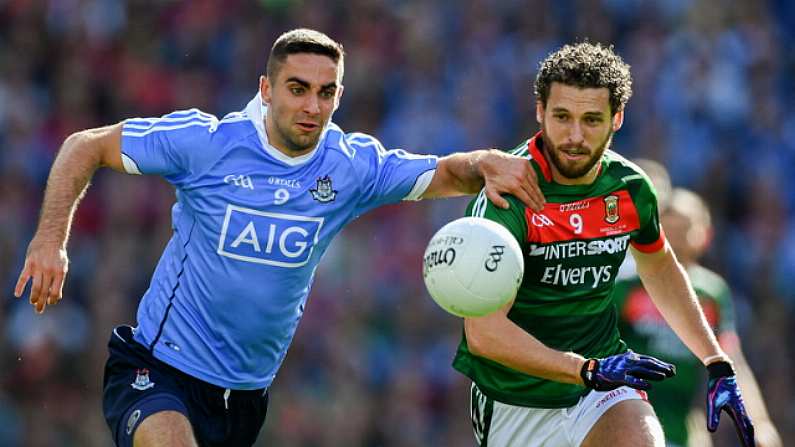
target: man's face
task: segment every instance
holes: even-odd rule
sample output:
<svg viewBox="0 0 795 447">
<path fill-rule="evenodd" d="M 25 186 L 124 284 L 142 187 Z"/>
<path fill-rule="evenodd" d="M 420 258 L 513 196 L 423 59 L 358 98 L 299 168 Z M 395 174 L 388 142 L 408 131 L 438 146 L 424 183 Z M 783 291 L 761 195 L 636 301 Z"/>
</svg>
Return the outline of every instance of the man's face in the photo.
<svg viewBox="0 0 795 447">
<path fill-rule="evenodd" d="M 660 218 L 667 240 L 680 262 L 687 264 L 696 260 L 708 246 L 708 229 L 705 225 L 694 219 L 673 209 L 669 209 L 661 213 Z"/>
<path fill-rule="evenodd" d="M 291 156 L 301 155 L 310 151 L 316 146 L 323 129 L 328 123 L 339 102 L 343 88 L 338 77 L 338 66 L 330 57 L 308 53 L 289 54 L 272 79 L 261 77 L 260 82 L 260 90 L 263 100 L 269 106 L 266 120 L 269 142 L 278 149 Z"/>
<path fill-rule="evenodd" d="M 623 120 L 623 111 L 619 111 L 615 116 L 611 116 L 609 97 L 609 90 L 605 88 L 580 88 L 555 82 L 551 85 L 546 107 L 538 100 L 537 105 L 537 120 L 541 125 L 545 153 L 552 166 L 554 176 L 567 182 L 580 180 L 589 174 L 596 172 L 596 165 L 611 142 L 612 133 L 620 128 Z"/>
</svg>

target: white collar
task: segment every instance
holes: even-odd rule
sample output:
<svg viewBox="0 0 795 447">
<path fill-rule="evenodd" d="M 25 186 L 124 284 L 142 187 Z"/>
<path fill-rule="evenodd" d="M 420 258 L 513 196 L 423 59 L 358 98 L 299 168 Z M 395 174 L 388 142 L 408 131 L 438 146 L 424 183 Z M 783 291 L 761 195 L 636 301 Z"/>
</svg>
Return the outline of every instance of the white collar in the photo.
<svg viewBox="0 0 795 447">
<path fill-rule="evenodd" d="M 296 166 L 305 163 L 314 156 L 324 139 L 327 126 L 323 131 L 320 136 L 318 143 L 310 152 L 296 157 L 291 157 L 285 154 L 270 144 L 268 138 L 264 123 L 264 119 L 267 114 L 267 107 L 262 101 L 259 91 L 255 96 L 247 105 L 245 110 L 250 120 L 256 129 L 263 147 L 266 152 L 274 158 L 290 166 Z"/>
</svg>

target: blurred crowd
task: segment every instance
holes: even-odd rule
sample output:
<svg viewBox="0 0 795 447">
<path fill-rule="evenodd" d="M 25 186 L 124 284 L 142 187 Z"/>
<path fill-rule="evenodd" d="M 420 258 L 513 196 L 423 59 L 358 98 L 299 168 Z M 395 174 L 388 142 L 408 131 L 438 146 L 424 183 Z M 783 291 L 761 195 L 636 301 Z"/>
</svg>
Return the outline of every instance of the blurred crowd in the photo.
<svg viewBox="0 0 795 447">
<path fill-rule="evenodd" d="M 34 232 L 48 170 L 61 142 L 70 133 L 136 116 L 156 116 L 191 106 L 218 115 L 241 109 L 255 93 L 271 45 L 277 35 L 297 26 L 315 27 L 343 43 L 347 52 L 342 105 L 333 119 L 344 129 L 375 134 L 388 146 L 440 154 L 489 146 L 511 148 L 536 131 L 532 85 L 539 60 L 563 43 L 582 38 L 611 43 L 632 66 L 635 92 L 613 148 L 626 156 L 657 159 L 669 168 L 674 184 L 698 191 L 709 201 L 715 220 L 714 243 L 703 263 L 725 276 L 733 288 L 743 346 L 786 445 L 795 442 L 795 236 L 795 45 L 795 4 L 786 0 L 598 0 L 452 0 L 440 1 L 356 0 L 333 2 L 318 0 L 131 1 L 117 0 L 0 0 L 0 291 L 0 446 L 111 446 L 101 413 L 101 384 L 108 337 L 114 325 L 134 322 L 135 309 L 169 233 L 173 190 L 162 180 L 100 171 L 78 211 L 69 246 L 71 263 L 63 302 L 42 316 L 12 294 L 27 244 Z M 320 267 L 303 322 L 272 391 L 270 411 L 258 445 L 307 447 L 354 446 L 472 446 L 467 381 L 449 366 L 462 329 L 461 321 L 440 311 L 428 297 L 421 280 L 421 253 L 430 235 L 445 222 L 464 213 L 465 199 L 385 207 L 361 218 L 337 238 Z M 716 437 L 718 445 L 734 445 L 731 432 Z"/>
</svg>

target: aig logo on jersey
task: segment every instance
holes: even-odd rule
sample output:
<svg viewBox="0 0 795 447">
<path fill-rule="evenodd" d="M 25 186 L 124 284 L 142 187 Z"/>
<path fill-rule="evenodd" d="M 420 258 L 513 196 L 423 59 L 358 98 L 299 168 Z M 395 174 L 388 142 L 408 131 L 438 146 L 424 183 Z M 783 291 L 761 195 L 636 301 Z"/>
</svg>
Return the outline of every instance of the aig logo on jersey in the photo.
<svg viewBox="0 0 795 447">
<path fill-rule="evenodd" d="M 324 219 L 319 217 L 312 217 L 259 211 L 233 205 L 228 205 L 219 240 L 217 252 L 219 255 L 242 261 L 293 268 L 306 264 L 318 239 Z"/>
</svg>

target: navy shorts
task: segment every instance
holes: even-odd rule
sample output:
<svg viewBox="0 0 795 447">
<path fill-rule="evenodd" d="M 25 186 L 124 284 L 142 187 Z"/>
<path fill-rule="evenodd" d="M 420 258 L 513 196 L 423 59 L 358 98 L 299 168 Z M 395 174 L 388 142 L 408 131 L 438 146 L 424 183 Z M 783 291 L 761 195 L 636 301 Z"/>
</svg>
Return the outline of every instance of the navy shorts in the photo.
<svg viewBox="0 0 795 447">
<path fill-rule="evenodd" d="M 132 327 L 119 325 L 112 333 L 108 344 L 110 355 L 105 367 L 103 390 L 103 413 L 112 433 L 115 444 L 119 447 L 132 447 L 135 430 L 146 417 L 160 411 L 176 411 L 186 416 L 190 422 L 199 445 L 203 447 L 223 446 L 228 447 L 242 446 L 249 447 L 255 442 L 266 415 L 268 400 L 267 389 L 253 390 L 229 390 L 210 384 L 188 375 L 156 359 L 145 346 L 133 340 Z"/>
</svg>

